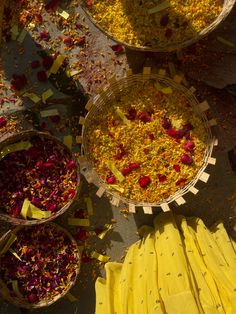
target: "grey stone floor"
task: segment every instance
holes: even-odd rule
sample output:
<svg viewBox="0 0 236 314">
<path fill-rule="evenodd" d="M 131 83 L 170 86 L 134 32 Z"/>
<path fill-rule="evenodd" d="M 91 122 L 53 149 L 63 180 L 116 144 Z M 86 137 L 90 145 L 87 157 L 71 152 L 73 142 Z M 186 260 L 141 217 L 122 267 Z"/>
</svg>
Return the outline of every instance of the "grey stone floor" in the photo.
<svg viewBox="0 0 236 314">
<path fill-rule="evenodd" d="M 235 48 L 224 54 L 223 64 L 220 66 L 216 59 L 211 59 L 212 64 L 207 72 L 196 77 L 193 64 L 190 71 L 187 64 L 182 64 L 182 69 L 187 69 L 186 76 L 198 89 L 198 93 L 209 101 L 213 115 L 218 119 L 219 125 L 214 131 L 219 139 L 219 145 L 214 151 L 214 155 L 217 159 L 216 165 L 209 168 L 210 178 L 207 184 L 198 183 L 199 192 L 196 196 L 190 195 L 186 196 L 187 203 L 179 207 L 171 205 L 173 211 L 189 216 L 193 215 L 201 217 L 208 226 L 218 220 L 223 220 L 231 236 L 235 237 L 236 233 L 233 229 L 236 218 L 236 177 L 231 168 L 228 157 L 228 151 L 236 146 L 236 97 L 228 93 L 227 88 L 236 82 Z M 152 224 L 153 218 L 158 213 L 158 209 L 153 215 L 144 215 L 140 208 L 137 213 L 126 217 L 119 211 L 126 207 L 122 205 L 118 208 L 110 205 L 108 199 L 95 197 L 96 190 L 93 186 L 89 186 L 83 179 L 80 197 L 85 193 L 90 192 L 94 203 L 95 214 L 91 219 L 94 226 L 101 226 L 105 223 L 110 223 L 112 218 L 117 221 L 114 230 L 103 240 L 91 240 L 94 247 L 98 250 L 104 248 L 113 261 L 120 261 L 127 247 L 138 239 L 136 232 L 138 227 L 144 224 Z M 83 264 L 79 280 L 71 292 L 78 297 L 78 302 L 71 303 L 65 298 L 48 308 L 33 311 L 29 312 L 46 314 L 57 313 L 78 314 L 94 314 L 95 298 L 93 270 L 89 264 Z M 114 64 L 113 60 L 115 56 L 111 53 L 103 63 L 109 66 L 112 72 L 122 76 L 129 65 L 136 72 L 140 71 L 144 65 L 150 65 L 156 68 L 165 67 L 168 62 L 165 56 L 154 53 L 144 53 L 133 51 L 128 51 L 117 59 L 121 61 L 121 65 Z M 16 65 L 23 71 L 27 68 L 30 60 L 37 56 L 37 51 L 33 39 L 32 34 L 28 34 L 24 42 L 25 53 L 20 56 L 16 53 L 19 44 L 12 42 L 3 46 L 1 52 L 3 63 L 6 73 L 6 82 L 9 81 Z M 97 50 L 106 53 L 113 43 L 97 30 L 90 22 L 86 20 L 91 32 L 90 40 L 95 45 Z M 29 313 L 27 311 L 18 309 L 11 305 L 1 302 L 0 307 L 0 314 Z M 218 33 L 213 33 L 208 39 L 206 51 L 218 50 L 222 53 L 221 46 L 213 44 Z M 224 28 L 229 25 L 228 33 L 231 39 L 236 41 L 232 34 L 236 34 L 232 21 L 235 16 L 235 9 Z M 96 86 L 88 91 L 87 76 L 80 83 L 86 91 L 93 95 L 96 93 Z M 74 114 L 74 110 L 59 102 L 62 114 Z M 57 91 L 49 82 L 46 87 L 53 89 L 55 98 L 62 98 L 66 96 Z M 15 111 L 15 107 L 7 105 L 2 107 L 1 112 Z M 39 84 L 34 89 L 40 93 L 45 90 L 45 85 Z M 32 107 L 29 102 L 25 101 L 22 109 Z M 75 111 L 80 112 L 84 108 L 78 107 Z M 103 271 L 100 269 L 96 272 L 104 275 Z M 52 26 L 53 30 L 57 35 L 58 30 Z M 216 31 L 222 34 L 222 28 Z M 36 78 L 31 77 L 32 84 Z M 223 91 L 215 88 L 225 88 Z M 62 218 L 58 223 L 64 223 Z M 227 76 L 226 69 L 230 69 Z M 228 66 L 232 60 L 232 66 Z M 218 79 L 221 74 L 221 80 Z"/>
</svg>

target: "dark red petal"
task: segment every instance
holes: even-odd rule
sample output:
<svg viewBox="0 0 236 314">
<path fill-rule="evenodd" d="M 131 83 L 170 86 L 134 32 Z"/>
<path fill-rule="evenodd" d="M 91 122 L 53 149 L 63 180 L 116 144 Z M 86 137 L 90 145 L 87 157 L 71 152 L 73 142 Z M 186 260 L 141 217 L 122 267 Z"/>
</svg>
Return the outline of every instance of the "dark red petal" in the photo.
<svg viewBox="0 0 236 314">
<path fill-rule="evenodd" d="M 132 170 L 139 169 L 140 167 L 140 165 L 136 163 L 130 163 L 128 167 Z"/>
<path fill-rule="evenodd" d="M 50 56 L 45 56 L 43 59 L 42 63 L 43 65 L 46 70 L 50 69 L 54 61 L 54 59 Z"/>
<path fill-rule="evenodd" d="M 73 41 L 72 37 L 66 37 L 66 39 L 65 37 L 63 41 L 66 46 L 72 46 L 74 42 Z"/>
<path fill-rule="evenodd" d="M 188 141 L 188 142 L 184 144 L 184 149 L 185 151 L 189 151 L 193 150 L 195 146 L 194 142 L 190 141 Z"/>
<path fill-rule="evenodd" d="M 132 170 L 129 168 L 129 166 L 126 167 L 121 170 L 123 171 L 121 171 L 124 176 L 126 176 L 131 173 Z"/>
<path fill-rule="evenodd" d="M 151 180 L 148 176 L 144 176 L 140 178 L 138 182 L 139 182 L 140 187 L 145 188 L 151 183 Z"/>
<path fill-rule="evenodd" d="M 85 36 L 82 37 L 76 40 L 75 45 L 76 43 L 76 45 L 81 47 L 82 45 L 83 47 L 86 42 L 86 40 Z"/>
<path fill-rule="evenodd" d="M 108 184 L 113 184 L 117 181 L 116 180 L 115 176 L 111 175 L 112 176 L 107 176 L 106 181 Z"/>
<path fill-rule="evenodd" d="M 169 129 L 171 126 L 171 122 L 169 118 L 164 118 L 161 120 L 161 124 L 164 129 Z"/>
<path fill-rule="evenodd" d="M 111 46 L 112 49 L 117 55 L 120 54 L 124 53 L 125 50 L 123 46 L 119 44 L 116 44 Z"/>
<path fill-rule="evenodd" d="M 139 119 L 143 122 L 146 123 L 151 121 L 151 115 L 148 113 L 146 112 L 144 112 L 139 115 Z"/>
<path fill-rule="evenodd" d="M 40 67 L 40 61 L 39 60 L 35 60 L 31 62 L 31 65 L 32 69 L 36 69 L 36 68 Z"/>
<path fill-rule="evenodd" d="M 180 179 L 176 182 L 176 184 L 177 186 L 182 185 L 186 182 L 186 179 L 182 178 Z"/>
<path fill-rule="evenodd" d="M 159 182 L 160 182 L 162 183 L 166 181 L 167 177 L 164 175 L 158 175 Z"/>
<path fill-rule="evenodd" d="M 4 117 L 0 117 L 0 128 L 4 127 L 4 125 L 5 127 L 7 123 L 7 119 Z"/>
<path fill-rule="evenodd" d="M 127 119 L 132 120 L 134 120 L 136 118 L 137 114 L 137 113 L 136 109 L 132 108 L 128 111 L 128 114 L 126 115 Z"/>
<path fill-rule="evenodd" d="M 180 161 L 184 164 L 187 165 L 191 165 L 193 163 L 193 159 L 190 155 L 186 154 L 183 154 L 181 157 Z"/>
<path fill-rule="evenodd" d="M 44 82 L 42 81 L 47 81 L 48 77 L 47 79 L 47 75 L 45 71 L 39 71 L 37 74 L 37 78 L 38 80 Z"/>
<path fill-rule="evenodd" d="M 177 164 L 173 166 L 173 167 L 176 172 L 180 172 L 180 165 Z"/>
</svg>

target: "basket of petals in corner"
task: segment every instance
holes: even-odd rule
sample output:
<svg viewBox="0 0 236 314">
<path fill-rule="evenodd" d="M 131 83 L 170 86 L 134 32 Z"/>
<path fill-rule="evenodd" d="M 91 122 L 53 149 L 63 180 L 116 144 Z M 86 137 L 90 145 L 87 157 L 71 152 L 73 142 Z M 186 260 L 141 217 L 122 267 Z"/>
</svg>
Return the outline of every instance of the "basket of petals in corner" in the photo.
<svg viewBox="0 0 236 314">
<path fill-rule="evenodd" d="M 208 102 L 199 102 L 190 88 L 190 90 L 172 80 L 161 75 L 151 73 L 131 75 L 114 82 L 108 86 L 88 104 L 89 110 L 83 122 L 82 137 L 82 147 L 81 170 L 89 182 L 92 182 L 99 187 L 98 196 L 105 191 L 113 197 L 113 202 L 117 204 L 121 201 L 129 204 L 131 209 L 135 206 L 141 206 L 147 209 L 160 206 L 164 209 L 168 209 L 168 204 L 175 200 L 179 204 L 184 203 L 183 195 L 189 191 L 194 192 L 198 190 L 194 187 L 198 180 L 207 181 L 208 175 L 205 170 L 209 163 L 214 164 L 216 160 L 211 157 L 215 140 L 212 134 L 211 127 L 214 123 L 208 121 L 205 111 L 209 109 Z"/>
<path fill-rule="evenodd" d="M 78 194 L 78 190 L 80 181 L 79 166 L 74 158 L 72 153 L 67 146 L 63 144 L 60 140 L 46 133 L 39 132 L 34 130 L 29 130 L 8 136 L 5 140 L 0 143 L 0 187 L 2 192 L 0 198 L 0 219 L 13 224 L 33 225 L 43 223 L 54 219 L 66 211 L 70 206 Z"/>
<path fill-rule="evenodd" d="M 1 239 L 0 250 L 0 263 L 1 267 L 0 276 L 0 295 L 7 301 L 18 307 L 31 309 L 49 306 L 67 294 L 70 289 L 76 282 L 80 267 L 80 254 L 76 242 L 69 232 L 58 225 L 51 223 L 35 226 L 19 226 L 7 233 L 5 237 Z"/>
<path fill-rule="evenodd" d="M 113 1 L 107 0 L 80 0 L 83 9 L 93 23 L 97 27 L 104 33 L 115 41 L 131 49 L 146 51 L 171 51 L 180 49 L 188 46 L 196 42 L 214 30 L 228 15 L 231 11 L 235 3 L 235 0 L 198 0 L 184 1 L 178 0 L 146 1 L 120 0 Z"/>
</svg>

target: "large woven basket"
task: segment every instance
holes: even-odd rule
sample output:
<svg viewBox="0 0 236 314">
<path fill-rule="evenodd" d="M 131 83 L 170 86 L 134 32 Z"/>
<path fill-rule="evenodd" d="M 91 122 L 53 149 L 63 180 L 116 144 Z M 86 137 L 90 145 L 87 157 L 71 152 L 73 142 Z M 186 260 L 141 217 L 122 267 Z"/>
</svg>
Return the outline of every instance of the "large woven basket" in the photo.
<svg viewBox="0 0 236 314">
<path fill-rule="evenodd" d="M 163 75 L 153 74 L 141 74 L 131 75 L 117 81 L 112 82 L 111 84 L 92 100 L 88 103 L 87 108 L 89 111 L 85 118 L 80 120 L 83 125 L 82 132 L 82 146 L 81 171 L 89 182 L 93 183 L 99 187 L 98 196 L 101 196 L 104 191 L 113 198 L 112 204 L 118 205 L 120 201 L 129 204 L 130 212 L 135 212 L 135 208 L 140 206 L 144 208 L 144 212 L 152 213 L 151 207 L 162 207 L 163 210 L 169 210 L 168 204 L 174 201 L 179 205 L 186 203 L 182 196 L 189 191 L 195 194 L 199 191 L 195 188 L 195 184 L 200 180 L 206 183 L 210 175 L 205 172 L 205 170 L 208 164 L 215 164 L 215 158 L 211 157 L 214 145 L 216 145 L 216 141 L 212 135 L 211 128 L 215 123 L 215 119 L 208 120 L 205 111 L 209 109 L 208 105 L 206 101 L 199 103 L 194 94 L 192 89 L 188 89 L 169 78 L 164 77 Z M 118 192 L 108 189 L 108 185 L 102 180 L 94 169 L 92 161 L 91 161 L 87 134 L 91 125 L 98 123 L 97 118 L 98 114 L 105 113 L 108 111 L 110 104 L 124 94 L 129 89 L 133 87 L 137 84 L 142 83 L 147 80 L 158 81 L 162 86 L 167 87 L 169 86 L 176 90 L 180 91 L 187 99 L 196 114 L 200 116 L 207 132 L 207 139 L 206 148 L 203 158 L 202 156 L 203 163 L 195 178 L 187 185 L 163 201 L 156 203 L 146 203 L 138 202 L 122 197 Z"/>
<path fill-rule="evenodd" d="M 36 225 L 50 221 L 56 218 L 65 212 L 71 205 L 78 194 L 79 193 L 80 179 L 80 174 L 79 165 L 73 155 L 69 148 L 58 139 L 54 137 L 47 133 L 40 132 L 35 130 L 28 130 L 12 135 L 8 136 L 4 141 L 0 141 L 0 152 L 3 147 L 19 141 L 26 140 L 36 135 L 42 138 L 45 138 L 51 140 L 55 142 L 55 144 L 62 146 L 71 156 L 71 160 L 72 158 L 76 163 L 78 177 L 75 196 L 73 198 L 69 199 L 66 205 L 65 205 L 59 210 L 48 218 L 42 219 L 27 220 L 13 217 L 3 212 L 0 212 L 0 220 L 16 225 Z"/>
<path fill-rule="evenodd" d="M 4 283 L 5 282 L 0 282 L 0 295 L 2 295 L 2 298 L 12 304 L 13 304 L 18 307 L 23 308 L 31 309 L 45 307 L 51 305 L 57 301 L 65 296 L 74 285 L 76 283 L 77 279 L 80 269 L 81 259 L 81 255 L 76 241 L 68 231 L 57 224 L 53 223 L 49 224 L 55 227 L 60 231 L 61 231 L 68 237 L 75 248 L 74 255 L 77 259 L 78 261 L 78 265 L 77 265 L 75 278 L 70 283 L 63 293 L 60 294 L 51 299 L 46 300 L 36 303 L 32 304 L 18 298 L 10 296 L 10 295 L 7 291 L 9 290 L 8 289 Z M 8 233 L 0 239 L 1 245 L 3 241 L 6 242 L 9 237 L 11 233 L 16 234 L 21 230 L 26 227 L 24 226 L 17 226 L 17 227 L 12 230 L 13 231 L 8 231 Z"/>
<path fill-rule="evenodd" d="M 84 0 L 80 0 L 80 4 L 83 10 L 89 18 L 94 25 L 107 36 L 118 43 L 125 46 L 130 49 L 135 50 L 145 51 L 160 52 L 168 52 L 184 48 L 195 43 L 206 36 L 211 32 L 228 16 L 232 9 L 235 3 L 235 0 L 224 0 L 223 8 L 221 12 L 217 18 L 209 25 L 205 28 L 199 33 L 198 33 L 193 37 L 180 43 L 167 45 L 164 47 L 158 47 L 138 46 L 130 45 L 129 43 L 125 42 L 122 41 L 117 38 L 111 33 L 99 25 L 95 19 L 94 19 L 86 8 L 85 2 Z"/>
</svg>

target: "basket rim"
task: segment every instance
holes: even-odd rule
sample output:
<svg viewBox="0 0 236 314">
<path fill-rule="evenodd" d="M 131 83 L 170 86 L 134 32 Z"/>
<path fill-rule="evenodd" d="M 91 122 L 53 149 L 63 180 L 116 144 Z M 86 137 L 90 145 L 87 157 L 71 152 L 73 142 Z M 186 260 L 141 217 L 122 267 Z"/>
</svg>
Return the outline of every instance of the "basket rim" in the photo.
<svg viewBox="0 0 236 314">
<path fill-rule="evenodd" d="M 82 128 L 82 136 L 81 155 L 85 157 L 86 161 L 85 167 L 81 165 L 81 172 L 86 176 L 87 172 L 92 174 L 92 181 L 95 185 L 99 187 L 103 187 L 107 194 L 112 196 L 117 197 L 123 202 L 127 204 L 132 204 L 138 207 L 160 207 L 164 203 L 170 204 L 171 203 L 178 198 L 189 192 L 189 189 L 195 185 L 204 171 L 208 165 L 208 158 L 212 155 L 214 143 L 213 140 L 214 138 L 207 118 L 204 112 L 198 113 L 203 123 L 207 133 L 207 138 L 205 152 L 202 160 L 202 164 L 194 178 L 185 186 L 181 189 L 178 189 L 175 193 L 171 195 L 167 198 L 154 203 L 136 201 L 124 197 L 118 192 L 112 189 L 112 187 L 108 186 L 104 180 L 102 180 L 100 176 L 93 167 L 93 163 L 89 157 L 89 150 L 86 149 L 86 131 L 87 133 L 86 125 L 87 121 L 89 121 L 92 109 L 97 107 L 100 96 L 103 102 L 108 101 L 105 95 L 107 91 L 112 91 L 112 94 L 115 95 L 112 89 L 115 87 L 119 87 L 121 81 L 128 83 L 131 80 L 137 79 L 141 79 L 143 82 L 154 79 L 162 83 L 164 82 L 183 93 L 183 94 L 188 100 L 191 106 L 196 109 L 200 103 L 194 94 L 189 92 L 189 90 L 183 86 L 175 82 L 170 78 L 157 74 L 144 74 L 140 73 L 138 74 L 134 74 L 120 79 L 115 82 L 110 84 L 103 93 L 103 96 L 97 95 L 92 99 L 92 106 L 85 118 L 85 123 Z M 117 91 L 121 93 L 125 90 L 127 91 L 131 87 L 127 84 L 123 90 Z"/>
<path fill-rule="evenodd" d="M 3 146 L 8 145 L 11 143 L 17 142 L 23 138 L 29 138 L 36 135 L 40 137 L 44 137 L 56 142 L 59 145 L 63 146 L 70 155 L 72 160 L 76 163 L 77 175 L 77 180 L 75 192 L 76 192 L 73 198 L 69 199 L 69 201 L 54 214 L 48 218 L 27 220 L 20 218 L 13 217 L 6 213 L 0 212 L 0 220 L 5 221 L 14 225 L 20 225 L 29 226 L 38 225 L 47 222 L 51 221 L 58 217 L 66 211 L 72 204 L 78 195 L 79 193 L 79 189 L 81 181 L 80 178 L 80 166 L 77 160 L 70 149 L 65 145 L 62 141 L 48 133 L 39 131 L 33 129 L 31 130 L 24 130 L 20 132 L 11 134 L 0 143 L 0 151 Z"/>
<path fill-rule="evenodd" d="M 224 21 L 231 11 L 235 4 L 236 0 L 227 0 L 230 2 L 225 5 L 226 0 L 224 2 L 222 11 L 214 21 L 200 32 L 193 37 L 182 42 L 177 44 L 173 44 L 167 45 L 163 47 L 157 47 L 139 46 L 132 45 L 115 37 L 113 34 L 106 30 L 101 26 L 99 24 L 92 16 L 86 8 L 83 0 L 79 0 L 80 6 L 94 26 L 98 29 L 105 35 L 115 42 L 126 47 L 131 50 L 153 52 L 168 52 L 175 51 L 180 49 L 185 48 L 197 42 L 202 39 L 208 35 L 220 25 L 220 23 Z"/>
<path fill-rule="evenodd" d="M 68 230 L 61 226 L 53 222 L 49 222 L 48 225 L 51 225 L 61 231 L 68 237 L 75 248 L 74 255 L 75 256 L 77 257 L 78 261 L 77 266 L 75 270 L 76 274 L 74 280 L 70 282 L 70 283 L 65 291 L 58 295 L 56 295 L 53 299 L 37 302 L 39 303 L 32 304 L 20 299 L 16 297 L 15 298 L 10 296 L 11 295 L 2 295 L 5 300 L 14 305 L 20 307 L 29 309 L 45 307 L 51 305 L 60 299 L 64 297 L 75 284 L 78 278 L 81 266 L 81 253 L 77 243 L 75 239 Z M 15 228 L 11 230 L 11 233 L 17 234 L 20 230 L 24 228 L 28 228 L 37 227 L 37 226 L 20 225 L 15 227 Z M 1 258 L 0 256 L 0 260 L 1 262 Z"/>
</svg>

